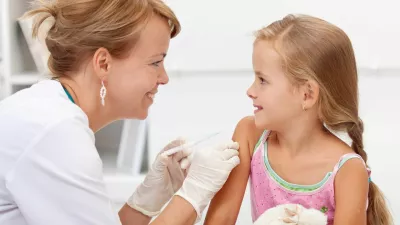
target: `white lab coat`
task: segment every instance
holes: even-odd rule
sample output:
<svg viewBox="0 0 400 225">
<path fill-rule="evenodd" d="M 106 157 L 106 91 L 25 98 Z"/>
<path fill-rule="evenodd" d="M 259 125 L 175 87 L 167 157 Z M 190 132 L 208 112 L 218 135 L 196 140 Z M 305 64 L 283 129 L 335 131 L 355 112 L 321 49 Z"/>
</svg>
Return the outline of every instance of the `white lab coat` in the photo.
<svg viewBox="0 0 400 225">
<path fill-rule="evenodd" d="M 0 102 L 0 225 L 7 225 L 103 225 L 120 224 L 119 219 L 106 192 L 102 171 L 102 163 L 94 143 L 94 135 L 88 125 L 88 119 L 85 113 L 68 99 L 60 83 L 53 80 L 45 80 Z"/>
</svg>

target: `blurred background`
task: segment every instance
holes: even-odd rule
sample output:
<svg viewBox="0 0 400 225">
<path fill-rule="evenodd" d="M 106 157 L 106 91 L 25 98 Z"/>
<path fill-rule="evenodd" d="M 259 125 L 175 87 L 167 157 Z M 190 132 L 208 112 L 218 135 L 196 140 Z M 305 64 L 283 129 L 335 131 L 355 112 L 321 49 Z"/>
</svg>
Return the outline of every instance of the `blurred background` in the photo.
<svg viewBox="0 0 400 225">
<path fill-rule="evenodd" d="M 179 136 L 195 140 L 217 131 L 224 131 L 208 143 L 230 138 L 236 123 L 244 116 L 251 115 L 253 110 L 252 103 L 246 96 L 246 90 L 253 81 L 251 58 L 254 31 L 290 13 L 300 13 L 320 17 L 340 27 L 349 35 L 355 49 L 359 72 L 360 104 L 360 113 L 365 125 L 364 141 L 366 150 L 369 155 L 369 164 L 372 169 L 372 180 L 378 184 L 385 193 L 397 223 L 400 223 L 400 193 L 396 188 L 400 172 L 398 164 L 400 153 L 400 98 L 400 35 L 399 2 L 387 0 L 378 1 L 360 0 L 347 1 L 289 0 L 249 0 L 245 1 L 231 0 L 166 0 L 178 16 L 182 25 L 182 33 L 176 38 L 172 39 L 166 65 L 170 79 L 169 84 L 160 88 L 154 104 L 151 108 L 149 117 L 146 121 L 128 120 L 115 122 L 96 134 L 96 144 L 104 163 L 105 178 L 110 195 L 117 208 L 121 206 L 142 179 L 154 157 L 169 141 Z M 45 56 L 45 51 L 37 50 L 37 45 L 29 39 L 29 25 L 18 22 L 18 18 L 29 8 L 29 0 L 0 0 L 0 100 L 45 78 L 40 58 Z M 243 225 L 251 223 L 249 197 L 246 193 L 237 223 Z"/>
</svg>

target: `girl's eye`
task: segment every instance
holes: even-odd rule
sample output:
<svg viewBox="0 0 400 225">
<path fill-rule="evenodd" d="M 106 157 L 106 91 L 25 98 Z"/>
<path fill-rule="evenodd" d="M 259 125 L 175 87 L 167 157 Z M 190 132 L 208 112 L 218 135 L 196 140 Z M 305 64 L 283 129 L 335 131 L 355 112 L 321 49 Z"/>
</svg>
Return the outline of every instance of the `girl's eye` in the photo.
<svg viewBox="0 0 400 225">
<path fill-rule="evenodd" d="M 259 79 L 261 83 L 262 84 L 266 83 L 266 80 L 264 78 L 260 77 L 259 78 Z"/>
</svg>

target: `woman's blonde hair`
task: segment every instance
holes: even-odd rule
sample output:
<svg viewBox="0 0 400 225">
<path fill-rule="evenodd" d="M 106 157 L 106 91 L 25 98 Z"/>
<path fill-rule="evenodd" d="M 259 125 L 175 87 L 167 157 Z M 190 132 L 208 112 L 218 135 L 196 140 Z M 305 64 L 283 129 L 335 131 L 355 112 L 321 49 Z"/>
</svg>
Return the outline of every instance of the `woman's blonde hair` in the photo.
<svg viewBox="0 0 400 225">
<path fill-rule="evenodd" d="M 343 30 L 321 19 L 304 15 L 288 15 L 281 20 L 277 21 L 262 29 L 256 32 L 256 41 L 262 40 L 272 41 L 276 50 L 282 57 L 287 74 L 290 80 L 296 85 L 300 85 L 309 80 L 314 80 L 319 84 L 320 94 L 318 101 L 320 119 L 329 128 L 336 131 L 347 131 L 352 140 L 352 148 L 358 154 L 367 162 L 367 155 L 364 150 L 362 137 L 363 129 L 363 125 L 362 121 L 359 117 L 358 104 L 358 79 L 356 62 L 352 45 L 350 40 Z M 369 190 L 369 203 L 367 213 L 367 217 L 368 225 L 392 225 L 393 221 L 382 193 L 374 183 L 370 181 Z"/>
<path fill-rule="evenodd" d="M 106 48 L 112 56 L 120 58 L 126 57 L 139 38 L 142 30 L 153 15 L 161 16 L 167 20 L 171 29 L 171 39 L 179 33 L 181 28 L 178 20 L 172 10 L 161 0 L 37 0 L 32 3 L 39 5 L 24 15 L 24 17 L 35 17 L 35 21 L 32 33 L 33 37 L 37 37 L 42 23 L 48 19 L 53 19 L 54 24 L 50 28 L 45 38 L 45 42 L 50 54 L 48 62 L 48 66 L 51 72 L 55 76 L 63 76 L 68 72 L 72 72 L 78 69 L 84 59 L 92 54 L 98 49 L 102 47 Z"/>
</svg>

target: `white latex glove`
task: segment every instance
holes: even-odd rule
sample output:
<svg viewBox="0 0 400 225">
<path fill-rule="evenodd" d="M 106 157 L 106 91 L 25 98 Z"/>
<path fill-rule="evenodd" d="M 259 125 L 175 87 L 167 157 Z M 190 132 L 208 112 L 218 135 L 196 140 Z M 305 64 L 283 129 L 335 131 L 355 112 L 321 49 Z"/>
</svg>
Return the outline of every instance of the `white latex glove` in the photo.
<svg viewBox="0 0 400 225">
<path fill-rule="evenodd" d="M 171 198 L 174 194 L 182 185 L 187 173 L 186 170 L 190 165 L 190 161 L 189 156 L 192 150 L 187 149 L 169 156 L 163 156 L 161 153 L 167 150 L 184 144 L 186 142 L 182 139 L 178 139 L 168 144 L 158 155 L 156 158 L 144 180 L 128 200 L 127 203 L 130 207 L 150 217 L 158 215 L 161 209 Z"/>
<path fill-rule="evenodd" d="M 197 221 L 200 220 L 203 211 L 217 192 L 220 190 L 227 180 L 230 173 L 240 162 L 238 148 L 239 150 L 239 144 L 231 141 L 214 148 L 199 150 L 195 151 L 187 176 L 180 190 L 175 194 L 185 199 L 192 204 L 197 213 Z"/>
</svg>

